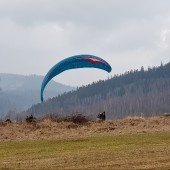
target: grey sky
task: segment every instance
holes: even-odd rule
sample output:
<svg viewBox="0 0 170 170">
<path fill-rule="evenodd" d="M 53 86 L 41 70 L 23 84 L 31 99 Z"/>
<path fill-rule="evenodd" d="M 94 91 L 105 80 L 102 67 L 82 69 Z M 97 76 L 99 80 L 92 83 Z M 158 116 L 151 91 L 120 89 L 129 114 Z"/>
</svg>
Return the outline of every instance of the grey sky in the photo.
<svg viewBox="0 0 170 170">
<path fill-rule="evenodd" d="M 170 0 L 0 0 L 0 72 L 22 74 L 32 74 L 45 75 L 50 68 L 59 61 L 67 57 L 78 54 L 92 54 L 103 58 L 111 64 L 113 71 L 109 74 L 101 70 L 93 69 L 86 69 L 72 70 L 65 72 L 54 79 L 55 80 L 62 83 L 76 86 L 93 82 L 102 79 L 107 79 L 107 77 L 118 73 L 122 73 L 131 69 L 136 69 L 142 66 L 146 68 L 149 66 L 160 65 L 161 62 L 166 63 L 170 61 Z"/>
</svg>

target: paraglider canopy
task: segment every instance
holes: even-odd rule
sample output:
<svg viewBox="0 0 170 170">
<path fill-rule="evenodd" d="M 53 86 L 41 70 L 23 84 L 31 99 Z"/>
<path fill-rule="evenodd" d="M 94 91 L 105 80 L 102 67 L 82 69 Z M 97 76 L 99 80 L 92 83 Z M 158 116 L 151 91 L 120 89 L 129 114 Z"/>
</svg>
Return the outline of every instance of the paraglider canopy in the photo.
<svg viewBox="0 0 170 170">
<path fill-rule="evenodd" d="M 67 58 L 59 62 L 50 69 L 44 78 L 44 79 L 41 86 L 41 102 L 43 102 L 43 93 L 46 86 L 51 79 L 57 75 L 65 71 L 70 69 L 85 68 L 96 68 L 101 69 L 108 72 L 108 73 L 111 72 L 112 68 L 111 67 L 106 61 L 101 58 L 96 56 L 83 54 L 84 55 L 78 55 L 70 57 Z"/>
</svg>

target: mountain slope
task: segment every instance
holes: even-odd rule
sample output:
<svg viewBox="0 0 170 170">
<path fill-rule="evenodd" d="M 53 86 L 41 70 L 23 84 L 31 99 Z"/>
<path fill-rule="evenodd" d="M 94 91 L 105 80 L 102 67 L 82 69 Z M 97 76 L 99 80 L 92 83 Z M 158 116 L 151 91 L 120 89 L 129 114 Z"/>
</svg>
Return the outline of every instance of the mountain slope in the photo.
<svg viewBox="0 0 170 170">
<path fill-rule="evenodd" d="M 26 76 L 22 75 L 10 74 L 0 73 L 0 85 L 1 89 L 0 94 L 0 109 L 1 107 L 0 114 L 1 116 L 5 114 L 7 112 L 12 110 L 15 111 L 21 111 L 26 109 L 32 106 L 32 105 L 40 102 L 40 89 L 43 78 L 43 76 L 38 76 L 34 75 Z M 48 85 L 44 93 L 45 98 L 50 98 L 58 95 L 67 91 L 74 89 L 73 87 L 68 86 L 58 83 L 54 82 L 56 81 L 51 81 Z"/>
<path fill-rule="evenodd" d="M 107 114 L 107 118 L 121 118 L 129 116 L 147 116 L 158 115 L 166 112 L 170 112 L 170 63 L 157 67 L 149 68 L 145 71 L 142 66 L 140 70 L 130 71 L 120 75 L 116 75 L 112 78 L 105 81 L 100 81 L 87 86 L 81 87 L 75 91 L 69 92 L 49 100 L 45 103 L 36 105 L 27 110 L 27 113 L 31 113 L 37 116 L 40 116 L 48 113 L 63 114 L 69 114 L 77 112 L 89 115 L 96 116 L 96 114 L 104 110 Z"/>
</svg>

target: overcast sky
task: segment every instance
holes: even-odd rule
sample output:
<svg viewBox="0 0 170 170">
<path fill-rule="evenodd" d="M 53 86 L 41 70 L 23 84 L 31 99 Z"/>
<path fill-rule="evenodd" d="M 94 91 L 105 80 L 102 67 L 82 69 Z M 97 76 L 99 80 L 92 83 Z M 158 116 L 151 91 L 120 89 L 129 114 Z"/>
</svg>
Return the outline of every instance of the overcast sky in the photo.
<svg viewBox="0 0 170 170">
<path fill-rule="evenodd" d="M 67 71 L 53 79 L 64 84 L 75 86 L 91 83 L 100 79 L 107 79 L 108 76 L 121 73 L 133 69 L 139 69 L 143 65 L 145 69 L 149 66 L 158 66 L 162 62 L 164 64 L 170 61 L 170 0 L 0 0 L 0 73 L 11 73 L 28 75 L 32 74 L 45 75 L 50 68 L 58 62 L 63 59 L 70 56 L 80 54 L 90 54 L 98 56 L 109 62 L 112 67 L 112 71 L 110 74 L 101 70 L 95 69 L 80 69 Z"/>
</svg>

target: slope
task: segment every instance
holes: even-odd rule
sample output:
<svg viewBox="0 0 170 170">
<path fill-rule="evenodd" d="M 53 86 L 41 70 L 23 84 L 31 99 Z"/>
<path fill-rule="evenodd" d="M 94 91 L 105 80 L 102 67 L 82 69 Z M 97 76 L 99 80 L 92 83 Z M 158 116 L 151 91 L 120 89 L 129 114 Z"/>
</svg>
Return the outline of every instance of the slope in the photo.
<svg viewBox="0 0 170 170">
<path fill-rule="evenodd" d="M 31 113 L 37 116 L 41 116 L 48 113 L 63 114 L 65 115 L 77 112 L 92 116 L 93 117 L 98 113 L 105 110 L 109 119 L 114 118 L 121 118 L 129 116 L 147 116 L 158 115 L 162 114 L 166 112 L 170 112 L 170 63 L 163 65 L 162 64 L 158 67 L 148 68 L 146 71 L 142 66 L 140 70 L 132 70 L 120 75 L 116 75 L 113 77 L 107 80 L 94 83 L 81 87 L 74 91 L 63 94 L 51 99 L 47 100 L 45 103 L 32 106 L 26 113 Z"/>
</svg>

